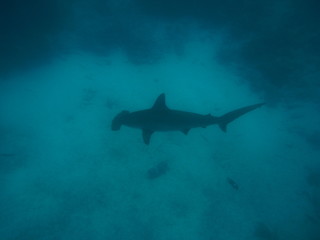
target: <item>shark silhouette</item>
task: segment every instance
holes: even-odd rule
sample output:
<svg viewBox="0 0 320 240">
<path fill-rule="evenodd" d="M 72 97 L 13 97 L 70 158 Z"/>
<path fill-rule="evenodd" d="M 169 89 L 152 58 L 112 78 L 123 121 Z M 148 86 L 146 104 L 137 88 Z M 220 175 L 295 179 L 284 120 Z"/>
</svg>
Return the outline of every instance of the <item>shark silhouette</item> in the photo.
<svg viewBox="0 0 320 240">
<path fill-rule="evenodd" d="M 190 129 L 200 127 L 204 128 L 211 125 L 218 124 L 222 131 L 227 132 L 227 125 L 239 117 L 265 104 L 263 103 L 256 104 L 237 109 L 228 113 L 227 113 L 220 117 L 216 117 L 209 114 L 205 115 L 182 111 L 169 109 L 166 104 L 165 99 L 165 94 L 161 94 L 156 100 L 152 108 L 135 112 L 123 111 L 118 114 L 112 121 L 112 130 L 115 131 L 120 130 L 121 126 L 123 125 L 134 128 L 142 129 L 142 133 L 144 142 L 147 146 L 150 142 L 151 137 L 154 132 L 169 131 L 180 131 L 187 135 Z"/>
</svg>

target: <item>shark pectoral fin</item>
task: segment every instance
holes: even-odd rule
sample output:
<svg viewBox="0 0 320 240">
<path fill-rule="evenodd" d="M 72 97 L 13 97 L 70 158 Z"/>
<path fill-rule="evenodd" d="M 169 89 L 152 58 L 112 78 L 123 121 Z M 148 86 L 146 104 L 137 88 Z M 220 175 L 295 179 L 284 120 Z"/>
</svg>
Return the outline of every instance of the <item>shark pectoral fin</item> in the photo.
<svg viewBox="0 0 320 240">
<path fill-rule="evenodd" d="M 184 129 L 180 131 L 185 134 L 186 135 L 187 135 L 190 129 Z"/>
<path fill-rule="evenodd" d="M 145 130 L 145 129 L 142 131 L 144 143 L 147 145 L 149 145 L 151 136 L 152 136 L 153 132 L 154 131 L 149 130 Z"/>
<path fill-rule="evenodd" d="M 227 131 L 227 124 L 223 123 L 220 123 L 219 126 L 222 131 L 226 133 Z"/>
</svg>

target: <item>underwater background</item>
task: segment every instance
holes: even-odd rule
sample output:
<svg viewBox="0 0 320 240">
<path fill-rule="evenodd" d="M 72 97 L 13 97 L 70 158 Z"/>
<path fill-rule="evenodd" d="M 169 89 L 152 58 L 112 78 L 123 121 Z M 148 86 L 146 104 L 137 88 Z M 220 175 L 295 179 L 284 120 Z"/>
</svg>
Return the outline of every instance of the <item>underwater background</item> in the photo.
<svg viewBox="0 0 320 240">
<path fill-rule="evenodd" d="M 285 0 L 257 1 L 241 0 L 153 0 L 47 0 L 13 0 L 0 2 L 0 240 L 102 239 L 115 240 L 320 240 L 320 80 L 320 29 L 319 0 Z M 220 116 L 232 110 L 255 103 L 266 102 L 266 105 L 232 122 L 226 134 L 216 126 L 194 129 L 186 136 L 180 132 L 155 133 L 149 146 L 144 145 L 140 130 L 124 127 L 118 132 L 111 131 L 112 118 L 122 110 L 134 111 L 149 108 L 160 93 L 165 93 L 168 107 L 191 112 Z"/>
</svg>

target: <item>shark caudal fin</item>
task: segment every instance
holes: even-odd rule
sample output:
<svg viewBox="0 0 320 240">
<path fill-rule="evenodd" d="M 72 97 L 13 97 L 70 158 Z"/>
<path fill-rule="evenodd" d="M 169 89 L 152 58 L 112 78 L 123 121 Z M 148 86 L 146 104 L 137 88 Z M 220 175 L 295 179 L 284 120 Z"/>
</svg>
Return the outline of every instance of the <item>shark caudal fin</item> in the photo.
<svg viewBox="0 0 320 240">
<path fill-rule="evenodd" d="M 266 103 L 259 103 L 261 104 L 256 104 L 241 108 L 235 110 L 225 114 L 222 116 L 218 118 L 218 124 L 221 130 L 225 132 L 227 131 L 227 125 L 231 122 L 243 115 L 260 107 Z"/>
</svg>

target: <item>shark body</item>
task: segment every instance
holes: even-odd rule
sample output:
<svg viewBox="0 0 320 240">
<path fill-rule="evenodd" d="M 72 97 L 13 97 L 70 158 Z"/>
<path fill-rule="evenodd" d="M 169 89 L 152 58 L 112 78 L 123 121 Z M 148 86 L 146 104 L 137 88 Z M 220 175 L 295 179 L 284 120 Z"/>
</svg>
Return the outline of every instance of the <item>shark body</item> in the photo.
<svg viewBox="0 0 320 240">
<path fill-rule="evenodd" d="M 189 112 L 169 109 L 166 104 L 165 99 L 165 94 L 160 94 L 156 100 L 153 106 L 149 109 L 134 112 L 124 111 L 120 112 L 112 121 L 112 130 L 115 131 L 120 130 L 121 126 L 124 125 L 129 127 L 141 129 L 144 142 L 147 146 L 150 142 L 151 137 L 154 132 L 175 131 L 180 131 L 187 135 L 190 129 L 200 127 L 204 128 L 208 126 L 216 124 L 220 127 L 222 131 L 226 132 L 228 124 L 239 117 L 265 104 L 263 103 L 256 104 L 237 109 L 228 113 L 227 113 L 220 117 L 216 117 L 209 114 L 205 115 Z"/>
</svg>

